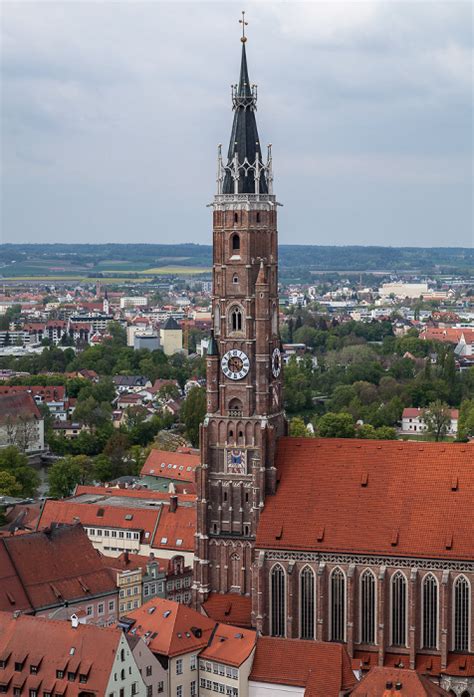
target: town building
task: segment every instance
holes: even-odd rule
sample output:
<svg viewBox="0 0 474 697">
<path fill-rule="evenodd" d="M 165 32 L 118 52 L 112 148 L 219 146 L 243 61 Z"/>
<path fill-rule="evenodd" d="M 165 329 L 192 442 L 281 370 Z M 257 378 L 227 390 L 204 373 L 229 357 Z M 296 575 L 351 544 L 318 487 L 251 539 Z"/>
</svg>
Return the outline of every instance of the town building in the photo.
<svg viewBox="0 0 474 697">
<path fill-rule="evenodd" d="M 336 697 L 349 694 L 350 689 L 358 683 L 351 668 L 351 662 L 343 645 L 339 644 L 266 637 L 258 637 L 254 661 L 249 677 L 248 690 L 249 697 Z M 382 697 L 383 693 L 379 692 L 376 697 Z"/>
<path fill-rule="evenodd" d="M 428 426 L 424 418 L 425 409 L 409 407 L 410 408 L 404 408 L 402 414 L 402 424 L 401 433 L 406 435 L 421 434 L 426 433 L 428 429 Z M 450 409 L 451 417 L 446 433 L 446 435 L 456 437 L 458 430 L 459 409 Z"/>
<path fill-rule="evenodd" d="M 15 446 L 23 452 L 32 455 L 43 452 L 45 448 L 44 433 L 44 420 L 32 395 L 27 392 L 16 392 L 5 394 L 0 394 L 0 448 Z"/>
<path fill-rule="evenodd" d="M 193 453 L 188 449 L 181 448 L 173 452 L 154 449 L 151 450 L 140 472 L 144 485 L 154 491 L 159 491 L 168 492 L 171 484 L 176 485 L 183 483 L 193 484 L 195 481 L 195 475 L 196 469 L 200 463 L 200 455 Z"/>
<path fill-rule="evenodd" d="M 350 693 L 351 697 L 448 697 L 453 694 L 448 692 L 436 685 L 425 676 L 415 671 L 397 668 L 377 667 L 373 667 L 366 676 Z M 470 697 L 467 692 L 463 697 Z"/>
<path fill-rule="evenodd" d="M 69 618 L 72 613 L 84 618 L 87 623 L 101 625 L 111 625 L 117 620 L 117 589 L 113 578 L 102 562 L 79 525 L 53 527 L 43 531 L 0 538 L 0 610 L 13 612 L 19 611 L 44 617 L 62 619 Z"/>
<path fill-rule="evenodd" d="M 183 347 L 183 333 L 182 329 L 175 319 L 172 316 L 168 317 L 160 328 L 160 343 L 165 355 L 171 356 L 175 353 L 182 351 Z"/>
<path fill-rule="evenodd" d="M 76 697 L 121 697 L 132 695 L 147 697 L 148 693 L 127 638 L 120 629 L 97 627 L 80 623 L 75 614 L 70 621 L 59 621 L 0 611 L 0 692 L 17 697 L 55 697 L 61 695 Z"/>
</svg>

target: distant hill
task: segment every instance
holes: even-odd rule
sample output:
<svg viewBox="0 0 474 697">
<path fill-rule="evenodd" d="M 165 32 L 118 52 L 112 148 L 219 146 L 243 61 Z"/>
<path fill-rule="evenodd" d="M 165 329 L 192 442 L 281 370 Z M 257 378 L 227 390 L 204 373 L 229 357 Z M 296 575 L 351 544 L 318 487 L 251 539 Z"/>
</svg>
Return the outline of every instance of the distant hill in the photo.
<svg viewBox="0 0 474 697">
<path fill-rule="evenodd" d="M 0 246 L 0 275 L 7 278 L 26 276 L 63 276 L 80 274 L 92 277 L 126 275 L 137 277 L 168 273 L 196 273 L 209 271 L 212 264 L 212 249 L 210 245 L 185 244 L 170 245 L 152 244 L 6 244 Z M 388 273 L 399 272 L 426 274 L 474 274 L 474 250 L 467 248 L 422 248 L 406 247 L 281 245 L 279 250 L 280 256 L 280 272 L 283 279 L 308 280 L 317 273 L 332 272 L 384 272 Z"/>
</svg>

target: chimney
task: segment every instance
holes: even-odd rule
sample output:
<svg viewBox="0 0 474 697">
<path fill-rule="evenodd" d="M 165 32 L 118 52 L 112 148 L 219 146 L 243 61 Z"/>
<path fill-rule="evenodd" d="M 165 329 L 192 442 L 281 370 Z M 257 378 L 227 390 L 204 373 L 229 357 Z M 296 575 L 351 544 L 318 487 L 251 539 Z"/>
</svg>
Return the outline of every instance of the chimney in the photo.
<svg viewBox="0 0 474 697">
<path fill-rule="evenodd" d="M 179 496 L 173 495 L 171 496 L 170 497 L 170 513 L 175 513 L 178 507 L 178 497 Z"/>
<path fill-rule="evenodd" d="M 124 561 L 128 566 L 129 560 L 129 553 L 130 552 L 126 551 L 124 553 Z"/>
<path fill-rule="evenodd" d="M 71 622 L 71 627 L 75 629 L 76 628 L 79 626 L 79 619 L 77 615 L 76 614 L 72 614 L 70 618 Z"/>
</svg>

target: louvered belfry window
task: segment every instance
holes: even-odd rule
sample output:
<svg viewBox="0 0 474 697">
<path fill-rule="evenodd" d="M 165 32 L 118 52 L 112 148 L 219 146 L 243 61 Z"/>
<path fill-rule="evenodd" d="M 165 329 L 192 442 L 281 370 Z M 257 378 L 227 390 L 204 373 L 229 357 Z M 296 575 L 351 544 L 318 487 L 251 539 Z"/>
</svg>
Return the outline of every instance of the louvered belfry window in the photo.
<svg viewBox="0 0 474 697">
<path fill-rule="evenodd" d="M 373 573 L 368 569 L 361 574 L 360 587 L 361 626 L 361 642 L 368 644 L 375 644 L 376 610 L 376 581 Z"/>
<path fill-rule="evenodd" d="M 345 640 L 345 576 L 341 569 L 337 568 L 331 573 L 330 587 L 331 591 L 330 612 L 330 631 L 331 640 L 342 642 Z"/>
<path fill-rule="evenodd" d="M 454 638 L 453 647 L 455 651 L 468 651 L 469 649 L 470 588 L 468 580 L 463 576 L 459 576 L 454 583 Z"/>
<path fill-rule="evenodd" d="M 406 577 L 399 571 L 392 576 L 391 589 L 391 626 L 392 640 L 391 642 L 393 646 L 406 646 L 406 624 L 407 601 L 407 584 Z"/>
<path fill-rule="evenodd" d="M 271 574 L 271 635 L 277 637 L 285 637 L 285 574 L 283 568 L 278 564 L 273 567 Z"/>
<path fill-rule="evenodd" d="M 302 571 L 300 577 L 300 638 L 310 640 L 315 639 L 315 580 L 314 573 L 311 568 L 307 566 Z"/>
</svg>

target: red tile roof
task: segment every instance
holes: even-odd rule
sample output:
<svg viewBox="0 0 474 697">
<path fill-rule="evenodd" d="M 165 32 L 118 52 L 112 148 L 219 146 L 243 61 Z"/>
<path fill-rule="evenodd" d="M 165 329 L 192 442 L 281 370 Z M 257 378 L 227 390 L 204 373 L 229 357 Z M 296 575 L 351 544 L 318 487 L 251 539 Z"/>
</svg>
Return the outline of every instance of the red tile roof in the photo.
<svg viewBox="0 0 474 697">
<path fill-rule="evenodd" d="M 141 470 L 141 476 L 149 475 L 192 482 L 195 482 L 195 469 L 200 463 L 200 456 L 181 452 L 171 452 L 152 449 L 149 455 Z"/>
<path fill-rule="evenodd" d="M 428 327 L 420 333 L 420 339 L 433 340 L 457 344 L 463 335 L 467 343 L 474 343 L 474 329 L 449 327 L 445 328 L 435 327 Z"/>
<path fill-rule="evenodd" d="M 58 621 L 22 615 L 14 619 L 11 613 L 0 612 L 0 656 L 8 658 L 6 668 L 0 668 L 0 683 L 8 682 L 7 693 L 13 695 L 13 686 L 25 685 L 24 693 L 28 694 L 30 689 L 38 689 L 38 695 L 46 691 L 58 694 L 60 682 L 67 688 L 67 697 L 75 697 L 86 692 L 101 695 L 105 695 L 118 647 L 122 639 L 122 632 L 115 628 L 105 628 L 81 624 L 74 629 L 69 621 Z M 75 672 L 77 676 L 74 681 L 59 681 L 56 676 L 56 670 Z M 39 668 L 37 674 L 30 674 L 30 665 L 35 665 Z M 14 670 L 15 662 L 24 663 L 21 671 Z M 79 683 L 79 675 L 87 676 L 86 682 Z M 100 654 L 96 649 L 100 645 Z"/>
<path fill-rule="evenodd" d="M 20 610 L 28 612 L 31 611 L 31 604 L 4 545 L 0 539 L 0 610 L 11 611 Z"/>
<path fill-rule="evenodd" d="M 150 650 L 155 653 L 171 657 L 202 649 L 207 646 L 216 623 L 196 611 L 182 604 L 160 598 L 154 598 L 135 610 L 127 614 L 127 618 L 134 620 L 130 634 L 143 637 Z"/>
<path fill-rule="evenodd" d="M 424 409 L 420 408 L 414 408 L 410 407 L 408 408 L 404 408 L 402 414 L 402 418 L 418 418 L 423 416 Z M 459 419 L 459 409 L 451 409 L 451 419 Z"/>
<path fill-rule="evenodd" d="M 210 643 L 200 654 L 200 658 L 221 662 L 233 666 L 238 667 L 248 659 L 255 647 L 256 641 L 256 631 L 244 629 L 226 624 L 218 624 Z"/>
<path fill-rule="evenodd" d="M 100 558 L 81 526 L 60 526 L 47 531 L 32 533 L 0 539 L 0 547 L 3 545 L 16 571 L 18 577 L 31 605 L 35 610 L 51 606 L 63 605 L 65 601 L 72 602 L 101 595 L 116 594 L 115 584 L 110 573 L 104 568 Z"/>
<path fill-rule="evenodd" d="M 0 395 L 5 394 L 25 393 L 29 393 L 34 396 L 40 396 L 45 402 L 60 401 L 64 401 L 65 397 L 65 387 L 60 385 L 56 386 L 27 386 L 23 385 L 17 386 L 2 386 L 0 388 Z"/>
<path fill-rule="evenodd" d="M 160 501 L 169 503 L 170 498 L 173 494 L 145 488 L 139 489 L 86 485 L 77 485 L 73 496 L 78 497 L 84 494 L 91 494 L 99 496 L 109 497 L 113 496 L 134 499 L 141 499 L 151 501 Z M 177 493 L 179 503 L 194 503 L 196 500 L 196 495 Z M 175 485 L 180 488 L 183 485 Z"/>
<path fill-rule="evenodd" d="M 346 439 L 281 438 L 278 445 L 277 466 L 279 482 L 276 495 L 267 497 L 258 528 L 256 547 L 261 548 L 328 551 L 455 559 L 474 559 L 474 517 L 472 513 L 472 492 L 474 488 L 474 448 L 471 444 L 386 441 L 366 441 Z"/>
<path fill-rule="evenodd" d="M 244 596 L 230 593 L 226 594 L 214 593 L 210 594 L 207 600 L 203 604 L 203 609 L 206 615 L 219 622 L 229 623 L 241 627 L 251 628 L 251 598 Z"/>
<path fill-rule="evenodd" d="M 347 690 L 355 684 L 356 680 L 351 668 L 351 663 L 345 647 L 341 644 L 290 639 L 279 639 L 271 637 L 258 637 L 252 670 L 249 677 L 251 681 L 301 687 L 305 688 L 304 697 L 338 697 L 343 690 Z"/>
<path fill-rule="evenodd" d="M 12 394 L 0 394 L 0 423 L 4 423 L 13 422 L 21 418 L 34 419 L 41 419 L 41 415 L 37 406 L 31 394 L 25 393 L 16 393 Z"/>
<path fill-rule="evenodd" d="M 142 541 L 150 544 L 160 513 L 161 507 L 156 509 L 131 508 L 118 506 L 104 506 L 99 503 L 77 503 L 65 500 L 58 501 L 47 500 L 40 518 L 39 527 L 44 528 L 49 526 L 53 523 L 68 524 L 79 522 L 87 526 L 92 526 L 101 528 L 106 527 L 139 531 L 142 535 Z"/>
<path fill-rule="evenodd" d="M 435 684 L 430 680 L 413 670 L 374 666 L 351 693 L 351 697 L 448 697 L 448 693 Z"/>
<path fill-rule="evenodd" d="M 171 512 L 169 506 L 163 506 L 158 526 L 156 529 L 152 544 L 153 549 L 163 550 L 170 549 L 192 552 L 194 551 L 194 537 L 196 532 L 197 518 L 195 507 L 184 507 L 179 505 L 175 512 Z"/>
</svg>

